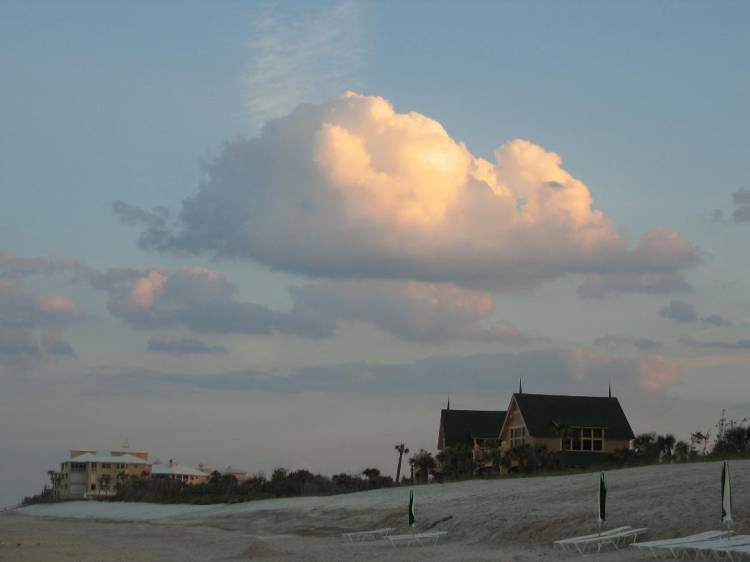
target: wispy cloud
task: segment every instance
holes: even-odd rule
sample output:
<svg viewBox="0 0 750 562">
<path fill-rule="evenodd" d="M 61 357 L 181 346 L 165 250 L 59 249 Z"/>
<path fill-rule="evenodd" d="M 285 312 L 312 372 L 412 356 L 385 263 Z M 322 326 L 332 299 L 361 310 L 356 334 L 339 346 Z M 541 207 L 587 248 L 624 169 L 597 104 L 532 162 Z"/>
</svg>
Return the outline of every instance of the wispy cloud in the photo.
<svg viewBox="0 0 750 562">
<path fill-rule="evenodd" d="M 284 116 L 300 103 L 320 101 L 344 90 L 361 88 L 359 77 L 366 40 L 366 6 L 361 2 L 343 0 L 314 10 L 304 9 L 289 13 L 289 7 L 277 3 L 267 4 L 259 9 L 253 22 L 249 44 L 252 58 L 248 80 L 249 95 L 247 106 L 258 126 L 270 119 Z"/>
</svg>

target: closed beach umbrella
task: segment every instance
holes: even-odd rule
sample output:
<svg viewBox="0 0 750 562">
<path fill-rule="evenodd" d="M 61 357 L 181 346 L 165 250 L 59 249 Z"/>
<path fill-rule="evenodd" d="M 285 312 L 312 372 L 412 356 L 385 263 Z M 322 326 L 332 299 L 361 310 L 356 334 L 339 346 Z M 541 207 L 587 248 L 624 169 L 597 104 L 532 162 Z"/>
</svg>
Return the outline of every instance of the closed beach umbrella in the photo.
<svg viewBox="0 0 750 562">
<path fill-rule="evenodd" d="M 721 521 L 727 525 L 732 524 L 732 509 L 731 486 L 728 462 L 724 460 L 721 474 L 722 514 Z"/>
<path fill-rule="evenodd" d="M 409 526 L 412 527 L 414 526 L 416 521 L 415 517 L 414 504 L 414 496 L 413 491 L 410 491 L 410 496 L 408 512 L 409 520 Z"/>
<path fill-rule="evenodd" d="M 600 477 L 599 485 L 598 504 L 598 518 L 600 527 L 606 521 L 606 503 L 607 489 L 606 480 L 604 472 L 601 472 Z"/>
</svg>

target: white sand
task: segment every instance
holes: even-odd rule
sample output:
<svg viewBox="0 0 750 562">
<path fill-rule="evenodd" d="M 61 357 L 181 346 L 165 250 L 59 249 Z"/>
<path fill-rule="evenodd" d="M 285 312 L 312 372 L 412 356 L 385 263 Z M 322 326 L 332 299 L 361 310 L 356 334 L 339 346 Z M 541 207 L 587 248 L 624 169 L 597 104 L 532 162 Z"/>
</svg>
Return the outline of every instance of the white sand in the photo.
<svg viewBox="0 0 750 562">
<path fill-rule="evenodd" d="M 339 496 L 278 499 L 231 505 L 202 506 L 79 502 L 33 506 L 0 516 L 0 560 L 252 560 L 510 560 L 514 561 L 576 559 L 551 549 L 552 540 L 596 531 L 596 473 L 570 476 L 484 480 L 414 487 L 419 529 L 447 530 L 450 534 L 437 546 L 396 550 L 382 543 L 353 546 L 341 542 L 340 533 L 389 526 L 407 532 L 406 508 L 409 488 L 387 489 Z M 649 538 L 673 537 L 720 527 L 719 463 L 697 463 L 609 471 L 609 526 L 634 525 L 650 527 Z M 750 461 L 731 462 L 737 532 L 750 532 Z M 589 557 L 615 561 L 641 559 L 636 553 L 624 552 Z"/>
</svg>

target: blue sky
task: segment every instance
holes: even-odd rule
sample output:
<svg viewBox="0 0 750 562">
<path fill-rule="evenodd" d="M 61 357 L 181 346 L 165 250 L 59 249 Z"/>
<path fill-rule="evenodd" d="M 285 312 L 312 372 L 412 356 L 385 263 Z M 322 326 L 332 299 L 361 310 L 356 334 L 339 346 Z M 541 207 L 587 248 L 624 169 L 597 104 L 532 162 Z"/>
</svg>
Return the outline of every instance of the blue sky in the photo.
<svg viewBox="0 0 750 562">
<path fill-rule="evenodd" d="M 186 462 L 231 463 L 255 470 L 306 463 L 323 471 L 358 470 L 368 463 L 389 470 L 391 441 L 410 439 L 413 447 L 434 448 L 437 410 L 448 391 L 466 408 L 503 408 L 521 370 L 540 391 L 597 392 L 613 376 L 640 430 L 686 432 L 711 425 L 724 406 L 741 418 L 749 354 L 743 345 L 750 323 L 746 245 L 750 223 L 729 219 L 750 186 L 746 163 L 750 89 L 750 40 L 745 29 L 750 9 L 746 3 L 652 2 L 355 3 L 181 3 L 5 2 L 0 9 L 0 250 L 7 253 L 4 333 L 9 343 L 0 345 L 0 422 L 25 429 L 0 435 L 0 444 L 35 469 L 0 493 L 0 504 L 33 490 L 69 447 L 108 447 L 124 439 Z M 572 263 L 592 258 L 577 245 L 568 264 L 543 263 L 544 252 L 522 246 L 546 234 L 547 218 L 519 239 L 497 240 L 521 248 L 494 281 L 468 282 L 450 264 L 455 256 L 436 243 L 429 258 L 446 266 L 442 274 L 428 273 L 415 256 L 397 271 L 387 251 L 368 269 L 362 246 L 343 246 L 335 260 L 313 245 L 298 253 L 283 220 L 262 231 L 258 225 L 276 206 L 250 221 L 252 252 L 218 256 L 210 236 L 186 253 L 177 248 L 187 234 L 194 243 L 208 231 L 216 199 L 197 199 L 200 223 L 186 223 L 181 202 L 202 192 L 223 169 L 215 163 L 233 147 L 252 157 L 237 139 L 258 139 L 269 155 L 271 138 L 260 133 L 266 120 L 287 116 L 302 102 L 330 109 L 345 89 L 388 100 L 397 114 L 416 112 L 435 120 L 474 157 L 494 161 L 496 148 L 519 138 L 561 155 L 562 168 L 584 183 L 609 226 L 626 244 L 620 255 L 595 258 L 587 267 L 611 280 L 611 268 L 636 268 L 624 274 L 647 277 L 674 257 L 669 276 L 682 278 L 693 290 L 616 290 L 594 300 L 577 296 L 585 272 Z M 385 396 L 376 387 L 351 385 L 344 395 L 306 383 L 322 368 L 359 382 L 383 375 L 386 364 L 404 373 L 404 389 L 420 370 L 449 364 L 456 380 L 436 382 L 428 395 Z M 256 421 L 275 415 L 281 438 L 245 428 L 231 445 L 205 439 L 200 455 L 163 414 L 178 416 L 185 431 L 195 430 L 178 406 L 190 407 L 201 424 L 217 415 L 217 427 L 233 432 L 243 424 L 242 392 Z M 170 238 L 159 251 L 138 246 L 139 235 L 151 228 L 141 220 L 128 227 L 112 210 L 115 200 L 148 213 L 159 205 L 169 210 Z M 666 227 L 691 246 L 688 254 L 641 264 L 636 249 L 640 237 L 655 227 Z M 263 202 L 285 192 L 285 173 L 300 174 L 294 137 L 273 147 L 282 168 L 271 168 Z M 154 269 L 171 281 L 150 277 L 151 288 L 170 304 L 141 317 L 123 297 Z M 199 298 L 176 282 L 198 276 L 195 266 L 211 269 L 200 279 L 214 288 L 215 272 L 235 288 L 200 295 L 203 317 L 184 303 Z M 226 373 L 294 377 L 282 386 L 225 388 Z M 74 257 L 78 265 L 19 275 L 19 259 Z M 488 370 L 486 355 L 517 367 L 498 364 L 495 394 L 466 373 Z M 515 284 L 496 280 L 530 259 L 537 273 Z M 481 272 L 510 257 L 493 248 L 472 267 Z M 378 429 L 371 427 L 385 401 L 401 413 Z M 294 436 L 291 409 L 307 415 L 305 437 Z M 197 341 L 227 351 L 177 354 L 175 346 L 199 348 Z M 111 268 L 129 268 L 132 276 L 116 283 L 103 275 Z M 675 319 L 670 302 L 691 306 L 694 314 Z M 56 307 L 38 295 L 62 296 L 76 308 Z M 448 308 L 424 311 L 426 292 Z M 427 314 L 430 325 L 415 324 L 405 309 Z M 353 444 L 347 453 L 336 454 L 334 435 Z M 634 346 L 634 337 L 656 342 L 656 349 Z M 37 338 L 42 354 L 27 350 L 28 337 Z M 342 418 L 350 433 L 330 432 Z M 307 234 L 332 235 L 321 223 Z M 285 244 L 256 246 L 271 235 Z M 138 411 L 142 421 L 131 424 L 127 411 Z M 716 208 L 724 210 L 725 221 L 711 220 Z M 7 319 L 23 310 L 23 326 Z M 554 370 L 556 352 L 568 367 Z M 45 403 L 44 425 L 33 421 Z M 335 244 L 355 235 L 339 231 Z M 355 98 L 365 108 L 376 98 Z M 301 124 L 300 112 L 284 122 Z M 287 313 L 296 304 L 305 314 Z M 550 237 L 550 261 L 557 241 Z"/>
</svg>

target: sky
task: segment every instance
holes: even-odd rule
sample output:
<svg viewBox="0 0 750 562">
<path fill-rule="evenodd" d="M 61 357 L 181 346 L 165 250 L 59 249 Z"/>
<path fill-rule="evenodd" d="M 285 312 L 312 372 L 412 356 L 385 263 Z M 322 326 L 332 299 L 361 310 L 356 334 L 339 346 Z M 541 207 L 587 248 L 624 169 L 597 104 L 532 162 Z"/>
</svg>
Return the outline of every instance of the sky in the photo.
<svg viewBox="0 0 750 562">
<path fill-rule="evenodd" d="M 712 428 L 724 409 L 733 420 L 750 416 L 750 306 L 746 242 L 750 231 L 750 183 L 746 163 L 750 103 L 750 38 L 744 29 L 750 10 L 745 2 L 501 2 L 269 2 L 265 3 L 145 2 L 130 3 L 5 1 L 0 6 L 0 445 L 0 506 L 37 491 L 70 448 L 112 449 L 127 441 L 158 459 L 269 472 L 277 465 L 331 473 L 356 472 L 370 466 L 395 473 L 395 443 L 435 451 L 440 407 L 504 410 L 521 377 L 526 392 L 605 395 L 610 382 L 636 431 L 672 432 L 679 438 Z"/>
</svg>

